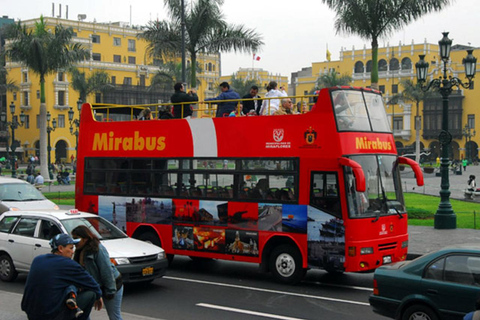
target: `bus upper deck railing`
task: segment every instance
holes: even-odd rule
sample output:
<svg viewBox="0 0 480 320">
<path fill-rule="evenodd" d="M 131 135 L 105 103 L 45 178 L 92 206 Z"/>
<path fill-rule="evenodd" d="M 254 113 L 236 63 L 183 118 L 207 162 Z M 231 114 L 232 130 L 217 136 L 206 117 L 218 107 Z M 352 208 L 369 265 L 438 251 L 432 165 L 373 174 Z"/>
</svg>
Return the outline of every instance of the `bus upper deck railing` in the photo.
<svg viewBox="0 0 480 320">
<path fill-rule="evenodd" d="M 314 104 L 313 99 L 317 97 L 316 95 L 303 95 L 299 96 L 289 96 L 281 97 L 259 98 L 228 100 L 203 101 L 193 102 L 171 103 L 163 103 L 136 105 L 95 104 L 92 104 L 92 111 L 93 109 L 96 121 L 127 121 L 136 120 L 141 111 L 147 108 L 151 109 L 152 119 L 164 119 L 171 118 L 171 116 L 163 117 L 166 114 L 172 114 L 174 105 L 190 105 L 193 111 L 192 118 L 212 118 L 216 116 L 217 106 L 222 103 L 235 101 L 237 105 L 235 115 L 238 116 L 238 110 L 243 107 L 243 102 L 258 100 L 264 102 L 264 101 L 290 99 L 295 101 L 292 111 L 295 114 L 308 112 Z M 269 103 L 267 109 L 266 115 L 271 115 L 271 104 Z M 183 108 L 180 108 L 182 113 L 180 117 L 184 119 Z"/>
</svg>

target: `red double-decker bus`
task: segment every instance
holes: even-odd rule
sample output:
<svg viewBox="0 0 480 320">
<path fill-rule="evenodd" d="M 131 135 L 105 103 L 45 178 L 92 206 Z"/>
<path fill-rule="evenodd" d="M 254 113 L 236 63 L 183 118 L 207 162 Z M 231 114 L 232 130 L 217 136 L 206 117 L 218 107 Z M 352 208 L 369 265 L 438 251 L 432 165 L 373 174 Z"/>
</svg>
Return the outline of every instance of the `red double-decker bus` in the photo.
<svg viewBox="0 0 480 320">
<path fill-rule="evenodd" d="M 84 103 L 81 114 L 76 183 L 76 204 L 79 209 L 100 214 L 125 230 L 129 236 L 149 241 L 162 247 L 170 257 L 180 255 L 258 263 L 282 282 L 293 283 L 300 281 L 308 268 L 322 268 L 330 272 L 363 272 L 406 258 L 408 247 L 407 219 L 399 171 L 399 164 L 411 165 L 416 175 L 418 185 L 423 185 L 423 176 L 417 163 L 407 158 L 398 156 L 380 92 L 360 88 L 338 87 L 321 90 L 312 111 L 302 114 L 267 116 L 132 121 L 116 121 L 113 109 L 108 112 L 108 122 L 98 121 L 106 111 Z"/>
</svg>

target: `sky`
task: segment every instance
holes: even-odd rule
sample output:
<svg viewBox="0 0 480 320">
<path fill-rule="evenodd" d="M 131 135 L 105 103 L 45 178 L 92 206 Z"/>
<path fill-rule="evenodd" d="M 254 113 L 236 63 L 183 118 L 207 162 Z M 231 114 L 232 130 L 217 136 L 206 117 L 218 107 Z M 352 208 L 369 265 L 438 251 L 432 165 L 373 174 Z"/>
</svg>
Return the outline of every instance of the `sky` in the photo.
<svg viewBox="0 0 480 320">
<path fill-rule="evenodd" d="M 342 49 L 347 50 L 371 47 L 369 40 L 353 35 L 336 34 L 334 29 L 335 13 L 319 0 L 225 0 L 222 9 L 226 21 L 237 25 L 242 24 L 260 34 L 265 45 L 256 53 L 260 57 L 260 61 L 254 61 L 250 53 L 221 53 L 221 75 L 229 75 L 241 68 L 261 68 L 272 74 L 290 77 L 291 73 L 310 66 L 312 62 L 326 61 L 326 48 L 331 52 L 331 60 L 338 60 Z M 162 0 L 78 0 L 74 1 L 18 0 L 0 0 L 0 15 L 23 20 L 37 18 L 41 15 L 52 17 L 52 4 L 55 4 L 55 15 L 59 16 L 59 4 L 62 8 L 62 18 L 66 17 L 66 9 L 68 5 L 68 18 L 76 21 L 78 14 L 86 14 L 86 21 L 109 22 L 121 21 L 138 25 L 146 25 L 150 20 L 167 19 L 166 11 Z M 379 39 L 379 47 L 396 46 L 400 43 L 423 43 L 425 39 L 429 43 L 437 43 L 442 37 L 442 32 L 449 31 L 449 36 L 453 41 L 453 45 L 458 44 L 470 45 L 480 48 L 480 33 L 475 25 L 480 17 L 480 7 L 477 0 L 454 0 L 452 5 L 440 12 L 428 14 L 385 39 Z M 186 4 L 193 0 L 185 0 Z M 474 52 L 475 57 L 480 55 Z"/>
</svg>

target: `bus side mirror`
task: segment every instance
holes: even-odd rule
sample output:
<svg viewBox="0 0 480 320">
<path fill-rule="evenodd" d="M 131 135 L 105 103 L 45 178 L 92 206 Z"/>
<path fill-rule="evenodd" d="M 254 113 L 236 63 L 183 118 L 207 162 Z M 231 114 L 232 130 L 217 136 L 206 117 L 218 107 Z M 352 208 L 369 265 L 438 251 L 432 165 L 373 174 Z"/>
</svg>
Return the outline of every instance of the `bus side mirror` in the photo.
<svg viewBox="0 0 480 320">
<path fill-rule="evenodd" d="M 423 186 L 424 184 L 424 179 L 423 174 L 419 165 L 417 162 L 409 158 L 400 156 L 399 158 L 398 156 L 398 163 L 400 164 L 404 164 L 409 165 L 412 169 L 414 171 L 418 187 L 419 186 Z"/>
</svg>

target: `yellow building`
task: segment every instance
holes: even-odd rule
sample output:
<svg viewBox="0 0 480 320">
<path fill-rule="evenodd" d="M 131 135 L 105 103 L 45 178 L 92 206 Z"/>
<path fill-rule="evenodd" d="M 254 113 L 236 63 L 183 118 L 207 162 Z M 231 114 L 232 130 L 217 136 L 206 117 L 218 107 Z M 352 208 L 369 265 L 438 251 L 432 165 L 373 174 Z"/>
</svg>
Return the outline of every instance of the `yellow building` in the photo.
<svg viewBox="0 0 480 320">
<path fill-rule="evenodd" d="M 386 110 L 392 125 L 397 148 L 400 154 L 414 154 L 416 133 L 415 127 L 416 117 L 420 133 L 420 151 L 426 154 L 424 158 L 429 161 L 433 160 L 440 155 L 440 147 L 438 141 L 438 136 L 441 131 L 442 107 L 441 97 L 427 100 L 425 106 L 421 102 L 417 110 L 416 102 L 401 102 L 395 105 L 386 105 Z M 416 83 L 416 76 L 415 63 L 419 61 L 419 54 L 426 54 L 425 59 L 430 65 L 427 81 L 443 76 L 443 63 L 439 57 L 439 45 L 425 42 L 421 44 L 398 45 L 379 48 L 378 53 L 379 81 L 379 89 L 384 95 L 385 101 L 389 101 L 392 96 L 404 89 L 399 84 L 401 80 L 408 79 Z M 455 88 L 450 96 L 449 111 L 449 130 L 453 137 L 450 154 L 451 159 L 460 159 L 464 158 L 474 159 L 478 158 L 478 145 L 480 141 L 480 136 L 472 136 L 476 127 L 476 114 L 478 109 L 475 102 L 480 98 L 479 89 L 469 90 Z M 364 49 L 341 50 L 340 59 L 335 61 L 315 62 L 310 66 L 292 74 L 292 88 L 295 95 L 308 94 L 314 89 L 317 78 L 333 69 L 340 75 L 346 74 L 353 78 L 352 86 L 366 87 L 370 86 L 371 66 L 371 49 Z M 467 56 L 466 49 L 474 48 L 455 44 L 451 51 L 447 74 L 465 80 L 464 68 L 461 60 Z"/>
<path fill-rule="evenodd" d="M 88 77 L 94 70 L 102 70 L 108 73 L 115 90 L 104 94 L 91 94 L 86 101 L 92 103 L 97 102 L 134 105 L 139 104 L 153 104 L 161 102 L 169 102 L 174 89 L 169 87 L 151 92 L 147 90 L 153 76 L 159 71 L 158 62 L 150 58 L 147 53 L 147 42 L 137 36 L 142 32 L 141 28 L 131 27 L 124 23 L 98 23 L 45 17 L 44 20 L 48 28 L 53 30 L 57 24 L 73 28 L 74 32 L 73 41 L 90 50 L 91 56 L 90 60 L 79 63 L 75 66 Z M 56 120 L 57 128 L 51 133 L 52 161 L 69 160 L 71 156 L 75 156 L 76 136 L 70 132 L 76 133 L 75 126 L 69 123 L 68 112 L 71 108 L 75 111 L 74 119 L 78 119 L 77 102 L 80 94 L 71 87 L 71 75 L 65 70 L 60 70 L 46 77 L 45 84 L 47 110 L 51 115 L 50 127 Z M 38 118 L 40 103 L 40 89 L 38 76 L 20 64 L 7 61 L 8 80 L 13 80 L 19 86 L 19 91 L 7 93 L 7 106 L 13 102 L 16 106 L 16 115 L 23 111 L 25 115 L 25 124 L 15 131 L 15 139 L 20 147 L 17 147 L 17 155 L 21 161 L 26 159 L 27 155 L 39 154 L 39 130 Z M 220 66 L 220 54 L 206 54 L 198 56 L 198 62 L 204 71 L 196 74 L 199 80 L 197 90 L 200 100 L 217 95 L 214 84 L 218 82 Z M 28 28 L 33 28 L 37 19 L 21 21 Z M 4 111 L 7 110 L 8 122 L 12 119 L 8 107 L 3 106 Z M 187 66 L 190 63 L 187 56 Z M 4 155 L 0 148 L 0 154 Z"/>
<path fill-rule="evenodd" d="M 242 79 L 243 81 L 250 80 L 255 80 L 259 88 L 259 93 L 262 97 L 266 92 L 266 88 L 269 82 L 274 81 L 278 83 L 278 87 L 284 86 L 286 91 L 288 91 L 288 77 L 278 74 L 274 74 L 260 68 L 240 68 L 234 75 L 236 79 Z M 225 81 L 230 83 L 232 75 L 227 75 L 225 76 L 221 76 L 219 80 L 221 84 L 221 82 Z M 242 96 L 249 92 L 238 92 Z"/>
</svg>

